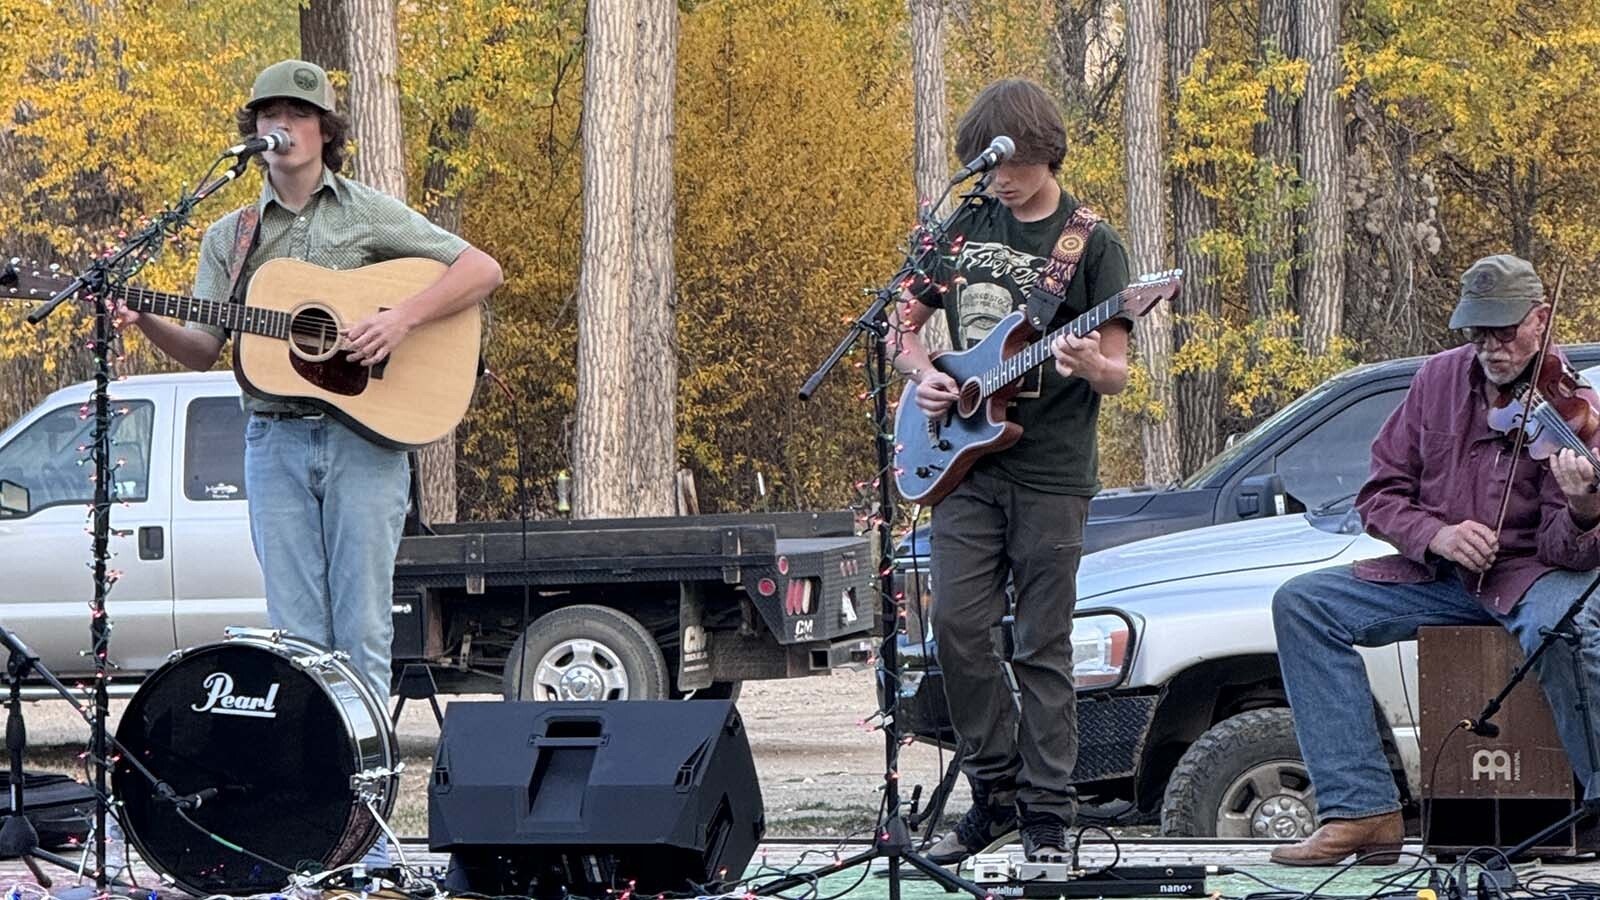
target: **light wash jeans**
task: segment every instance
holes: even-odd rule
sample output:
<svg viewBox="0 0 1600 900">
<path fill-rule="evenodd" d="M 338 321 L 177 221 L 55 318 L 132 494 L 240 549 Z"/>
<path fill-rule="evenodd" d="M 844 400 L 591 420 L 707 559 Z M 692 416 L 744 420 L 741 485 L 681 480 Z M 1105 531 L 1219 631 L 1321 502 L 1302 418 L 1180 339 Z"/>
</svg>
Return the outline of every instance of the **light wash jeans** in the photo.
<svg viewBox="0 0 1600 900">
<path fill-rule="evenodd" d="M 253 414 L 246 428 L 245 474 L 253 542 L 264 576 L 271 626 L 349 654 L 352 667 L 366 676 L 382 702 L 387 705 L 391 675 L 393 569 L 405 518 L 409 488 L 409 462 L 404 451 L 382 448 L 332 418 L 275 419 Z"/>
<path fill-rule="evenodd" d="M 1322 569 L 1295 577 L 1279 588 L 1272 604 L 1279 660 L 1293 712 L 1298 742 L 1315 790 L 1320 820 L 1358 818 L 1399 810 L 1399 793 L 1382 749 L 1365 666 L 1354 646 L 1375 647 L 1415 638 L 1420 625 L 1501 624 L 1514 634 L 1527 655 L 1542 642 L 1541 628 L 1552 627 L 1594 579 L 1596 573 L 1555 570 L 1541 577 L 1509 613 L 1502 616 L 1483 607 L 1453 575 L 1423 584 L 1370 583 L 1357 578 L 1349 565 Z M 1592 725 L 1579 714 L 1570 644 L 1558 638 L 1534 666 L 1551 706 L 1559 734 L 1576 774 L 1592 793 L 1595 789 L 1587 741 Z M 1585 688 L 1591 707 L 1600 701 L 1600 593 L 1598 589 L 1577 617 Z M 1481 706 L 1459 712 L 1476 715 Z"/>
</svg>

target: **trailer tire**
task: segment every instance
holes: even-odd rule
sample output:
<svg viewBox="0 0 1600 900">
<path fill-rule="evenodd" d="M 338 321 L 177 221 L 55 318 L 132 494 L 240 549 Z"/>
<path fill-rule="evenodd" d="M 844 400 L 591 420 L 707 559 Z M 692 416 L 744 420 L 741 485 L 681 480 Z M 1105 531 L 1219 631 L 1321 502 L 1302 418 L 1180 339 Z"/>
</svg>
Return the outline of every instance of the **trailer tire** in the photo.
<svg viewBox="0 0 1600 900">
<path fill-rule="evenodd" d="M 502 695 L 507 699 L 550 701 L 657 700 L 669 697 L 668 668 L 654 638 L 635 618 L 612 608 L 588 604 L 562 607 L 537 618 L 517 639 L 508 655 L 502 678 Z M 524 678 L 524 667 L 531 669 Z"/>
</svg>

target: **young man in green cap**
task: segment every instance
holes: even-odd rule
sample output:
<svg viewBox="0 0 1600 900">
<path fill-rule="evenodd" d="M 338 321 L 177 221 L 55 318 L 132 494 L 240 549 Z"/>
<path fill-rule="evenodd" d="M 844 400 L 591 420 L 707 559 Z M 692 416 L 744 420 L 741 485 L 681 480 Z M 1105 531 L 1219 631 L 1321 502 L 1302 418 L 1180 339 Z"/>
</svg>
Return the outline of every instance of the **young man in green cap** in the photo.
<svg viewBox="0 0 1600 900">
<path fill-rule="evenodd" d="M 1419 370 L 1404 401 L 1384 425 L 1372 447 L 1371 474 L 1355 501 L 1368 532 L 1396 547 L 1398 554 L 1307 573 L 1285 583 L 1275 594 L 1273 611 L 1280 664 L 1296 725 L 1298 742 L 1315 790 L 1321 826 L 1307 840 L 1273 850 L 1273 862 L 1305 866 L 1337 865 L 1352 854 L 1377 865 L 1394 862 L 1404 836 L 1397 786 L 1384 756 L 1371 704 L 1351 700 L 1373 695 L 1357 648 L 1414 639 L 1420 626 L 1500 623 L 1530 652 L 1591 581 L 1600 559 L 1600 499 L 1591 465 L 1568 449 L 1547 461 L 1518 459 L 1502 529 L 1494 529 L 1511 464 L 1508 436 L 1488 426 L 1488 409 L 1501 393 L 1527 379 L 1551 312 L 1532 264 L 1510 255 L 1481 258 L 1462 277 L 1461 297 L 1450 322 L 1469 343 L 1431 357 Z M 1577 620 L 1582 639 L 1575 668 L 1568 643 L 1558 641 L 1542 656 L 1538 671 L 1568 757 L 1592 797 L 1600 786 L 1590 769 L 1587 741 L 1594 725 L 1576 710 L 1576 674 L 1600 687 L 1600 622 L 1591 606 Z"/>
<path fill-rule="evenodd" d="M 411 297 L 396 297 L 393 307 L 349 326 L 347 337 L 353 361 L 371 365 L 384 361 L 412 328 L 480 303 L 503 279 L 496 261 L 392 197 L 338 174 L 345 164 L 348 122 L 336 111 L 332 87 L 321 67 L 301 60 L 285 60 L 262 70 L 237 118 L 238 132 L 247 137 L 282 132 L 291 145 L 262 154 L 266 177 L 257 203 L 222 217 L 203 236 L 195 292 L 199 298 L 216 301 L 242 299 L 254 272 L 267 260 L 290 257 L 331 268 L 349 269 L 400 257 L 427 257 L 449 265 L 438 281 Z M 349 654 L 353 668 L 364 674 L 381 699 L 390 695 L 392 624 L 392 573 L 408 502 L 409 468 L 406 452 L 378 446 L 312 405 L 246 396 L 243 405 L 252 413 L 246 429 L 245 476 L 254 545 L 264 576 L 271 625 Z M 186 326 L 122 309 L 122 322 L 137 325 L 156 346 L 190 369 L 208 370 L 216 363 L 228 334 L 220 329 L 196 324 Z M 249 248 L 235 285 L 229 263 Z M 255 227 L 239 225 L 246 213 L 260 217 Z"/>
</svg>

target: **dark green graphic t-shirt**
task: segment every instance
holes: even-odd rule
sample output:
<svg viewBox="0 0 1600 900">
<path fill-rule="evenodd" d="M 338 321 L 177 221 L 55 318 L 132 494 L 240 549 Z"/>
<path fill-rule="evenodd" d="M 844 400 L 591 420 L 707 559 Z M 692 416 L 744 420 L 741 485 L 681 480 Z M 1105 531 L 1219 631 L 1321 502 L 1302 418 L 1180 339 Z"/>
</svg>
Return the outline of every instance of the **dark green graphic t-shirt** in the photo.
<svg viewBox="0 0 1600 900">
<path fill-rule="evenodd" d="M 951 226 L 950 235 L 964 239 L 953 259 L 947 257 L 933 275 L 936 281 L 951 285 L 945 295 L 930 290 L 920 299 L 929 306 L 944 306 L 957 350 L 974 347 L 1010 312 L 1021 307 L 1045 267 L 1063 226 L 1080 204 L 1064 192 L 1058 210 L 1044 220 L 1020 223 L 1004 205 L 987 199 L 961 215 Z M 1024 431 L 1017 445 L 984 458 L 977 466 L 1029 487 L 1052 493 L 1093 496 L 1099 489 L 1096 425 L 1101 398 L 1084 379 L 1061 377 L 1049 361 L 1023 378 L 1022 387 L 1008 414 Z M 1103 221 L 1093 229 L 1064 300 L 1049 328 L 1060 327 L 1126 287 L 1129 279 L 1126 249 L 1116 231 Z"/>
</svg>

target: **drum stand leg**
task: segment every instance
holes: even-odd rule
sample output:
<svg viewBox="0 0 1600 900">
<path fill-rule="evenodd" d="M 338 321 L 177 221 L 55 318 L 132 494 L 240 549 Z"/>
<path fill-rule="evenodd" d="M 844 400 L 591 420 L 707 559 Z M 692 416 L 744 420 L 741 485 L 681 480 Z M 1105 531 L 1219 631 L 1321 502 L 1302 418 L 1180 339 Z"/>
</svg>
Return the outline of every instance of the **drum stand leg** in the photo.
<svg viewBox="0 0 1600 900">
<path fill-rule="evenodd" d="M 9 757 L 9 775 L 10 797 L 9 813 L 0 829 L 0 857 L 20 857 L 40 886 L 50 890 L 53 881 L 38 867 L 41 860 L 69 872 L 80 873 L 80 866 L 71 860 L 40 849 L 37 831 L 25 814 L 23 760 L 26 747 L 26 728 L 22 712 L 21 690 L 23 681 L 31 675 L 41 678 L 64 699 L 93 727 L 96 719 L 80 704 L 78 697 L 55 677 L 26 645 L 13 634 L 0 626 L 0 642 L 9 652 L 6 668 L 8 687 L 6 734 L 6 747 Z M 95 887 L 52 892 L 52 896 L 61 900 L 80 897 L 88 898 L 100 895 L 111 882 L 100 884 L 98 878 Z M 105 806 L 104 795 L 96 794 L 95 804 L 97 812 Z"/>
<path fill-rule="evenodd" d="M 32 659 L 12 649 L 7 666 L 9 693 L 6 729 L 6 746 L 9 757 L 10 814 L 0 826 L 0 856 L 21 858 L 39 885 L 47 890 L 54 883 L 40 868 L 34 856 L 40 846 L 37 831 L 25 814 L 23 757 L 26 745 L 26 729 L 21 710 L 21 682 L 32 663 Z"/>
</svg>

